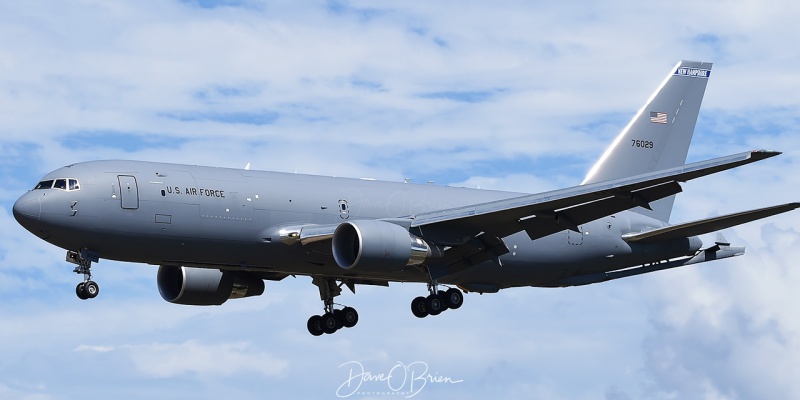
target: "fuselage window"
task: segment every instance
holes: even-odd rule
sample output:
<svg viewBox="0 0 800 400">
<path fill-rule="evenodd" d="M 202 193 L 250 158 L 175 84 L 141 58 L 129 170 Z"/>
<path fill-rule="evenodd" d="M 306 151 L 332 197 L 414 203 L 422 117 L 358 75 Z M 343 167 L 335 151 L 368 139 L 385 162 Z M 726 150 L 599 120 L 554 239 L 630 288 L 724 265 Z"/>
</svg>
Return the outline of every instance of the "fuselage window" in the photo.
<svg viewBox="0 0 800 400">
<path fill-rule="evenodd" d="M 65 190 L 67 189 L 67 180 L 65 179 L 56 179 L 53 188 Z"/>
<path fill-rule="evenodd" d="M 34 190 L 43 189 L 48 189 L 52 188 L 54 181 L 52 180 L 46 180 L 38 183 Z"/>
<path fill-rule="evenodd" d="M 68 180 L 69 184 L 69 189 L 70 191 L 75 190 L 79 190 L 80 188 L 78 181 L 75 179 L 70 179 Z"/>
</svg>

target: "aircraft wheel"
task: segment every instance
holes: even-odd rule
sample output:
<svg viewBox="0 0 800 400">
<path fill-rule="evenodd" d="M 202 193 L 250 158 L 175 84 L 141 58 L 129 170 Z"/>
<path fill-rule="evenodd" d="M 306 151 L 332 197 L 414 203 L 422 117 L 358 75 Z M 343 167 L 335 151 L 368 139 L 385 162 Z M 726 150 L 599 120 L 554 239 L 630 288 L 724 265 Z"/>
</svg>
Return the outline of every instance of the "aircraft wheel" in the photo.
<svg viewBox="0 0 800 400">
<path fill-rule="evenodd" d="M 85 281 L 83 289 L 87 298 L 96 298 L 99 293 L 99 285 L 95 282 L 90 280 L 86 282 Z"/>
<path fill-rule="evenodd" d="M 315 336 L 321 336 L 324 332 L 322 328 L 322 317 L 318 315 L 314 315 L 310 317 L 307 323 L 308 332 Z"/>
<path fill-rule="evenodd" d="M 338 330 L 345 326 L 344 323 L 344 319 L 343 310 L 337 309 L 333 310 L 333 314 L 336 320 L 336 330 Z"/>
<path fill-rule="evenodd" d="M 82 300 L 85 300 L 89 298 L 86 293 L 85 288 L 83 281 L 76 286 L 76 296 Z"/>
<path fill-rule="evenodd" d="M 435 295 L 430 295 L 425 298 L 425 304 L 427 311 L 430 315 L 434 315 L 434 316 L 439 314 L 444 310 L 444 306 L 442 298 L 437 294 Z"/>
<path fill-rule="evenodd" d="M 346 307 L 341 310 L 341 314 L 344 327 L 350 328 L 356 325 L 358 321 L 358 313 L 354 308 L 350 307 Z"/>
<path fill-rule="evenodd" d="M 331 334 L 336 332 L 338 324 L 337 319 L 333 313 L 327 313 L 321 317 L 322 326 L 322 330 L 327 334 Z"/>
<path fill-rule="evenodd" d="M 411 303 L 411 308 L 412 312 L 415 316 L 419 318 L 423 318 L 429 315 L 427 310 L 426 302 L 426 298 L 421 296 L 414 299 Z"/>
<path fill-rule="evenodd" d="M 451 309 L 457 309 L 463 305 L 463 293 L 459 290 L 455 288 L 449 288 L 444 294 L 444 302 L 447 307 Z"/>
<path fill-rule="evenodd" d="M 445 291 L 438 291 L 436 296 L 440 299 L 442 306 L 441 312 L 448 310 L 450 308 L 446 300 L 446 296 Z"/>
</svg>

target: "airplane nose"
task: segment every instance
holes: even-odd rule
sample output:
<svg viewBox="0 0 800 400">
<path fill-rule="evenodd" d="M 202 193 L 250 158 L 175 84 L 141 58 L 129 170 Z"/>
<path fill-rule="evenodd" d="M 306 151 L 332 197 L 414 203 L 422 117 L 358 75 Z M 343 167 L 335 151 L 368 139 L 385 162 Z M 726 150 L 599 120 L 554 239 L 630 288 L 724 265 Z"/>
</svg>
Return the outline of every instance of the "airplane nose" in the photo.
<svg viewBox="0 0 800 400">
<path fill-rule="evenodd" d="M 26 194 L 19 198 L 15 203 L 13 207 L 13 214 L 18 223 L 29 230 L 36 225 L 39 221 L 41 210 L 41 203 L 39 197 L 34 195 Z"/>
</svg>

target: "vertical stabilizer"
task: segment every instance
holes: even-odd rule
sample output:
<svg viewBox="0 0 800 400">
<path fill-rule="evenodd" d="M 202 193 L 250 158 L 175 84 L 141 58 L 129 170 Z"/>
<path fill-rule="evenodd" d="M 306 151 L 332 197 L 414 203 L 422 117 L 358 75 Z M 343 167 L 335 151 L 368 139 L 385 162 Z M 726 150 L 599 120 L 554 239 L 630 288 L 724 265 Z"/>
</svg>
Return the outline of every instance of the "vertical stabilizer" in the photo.
<svg viewBox="0 0 800 400">
<path fill-rule="evenodd" d="M 712 64 L 707 62 L 681 61 L 676 65 L 644 105 L 616 138 L 590 170 L 582 184 L 587 184 L 626 177 L 684 165 L 694 130 L 700 107 L 711 70 Z M 674 200 L 673 196 L 651 203 L 652 211 L 638 207 L 634 211 L 665 221 L 669 220 Z"/>
</svg>

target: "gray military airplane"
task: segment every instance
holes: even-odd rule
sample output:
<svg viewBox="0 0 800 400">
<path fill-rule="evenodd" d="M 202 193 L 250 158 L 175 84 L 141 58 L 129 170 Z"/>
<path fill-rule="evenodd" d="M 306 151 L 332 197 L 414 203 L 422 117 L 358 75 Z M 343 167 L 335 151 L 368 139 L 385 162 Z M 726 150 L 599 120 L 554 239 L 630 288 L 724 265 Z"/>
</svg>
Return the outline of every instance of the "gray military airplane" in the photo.
<svg viewBox="0 0 800 400">
<path fill-rule="evenodd" d="M 778 152 L 759 150 L 684 165 L 712 63 L 680 61 L 593 166 L 581 185 L 537 194 L 528 194 L 417 184 L 136 161 L 93 161 L 73 164 L 51 172 L 12 206 L 15 219 L 34 235 L 67 250 L 66 258 L 84 278 L 75 289 L 80 299 L 94 298 L 100 292 L 90 267 L 101 258 L 158 265 L 157 282 L 161 296 L 168 302 L 190 305 L 220 305 L 229 299 L 262 295 L 265 280 L 279 281 L 291 275 L 309 276 L 319 289 L 324 312 L 309 319 L 306 328 L 315 336 L 356 325 L 358 314 L 352 307 L 335 308 L 334 299 L 345 286 L 355 293 L 355 285 L 389 286 L 389 282 L 426 282 L 428 295 L 415 298 L 411 303 L 412 314 L 421 318 L 461 307 L 464 292 L 491 293 L 510 287 L 562 287 L 584 285 L 741 255 L 745 248 L 732 246 L 719 234 L 715 243 L 704 248 L 699 235 L 792 210 L 800 203 L 791 203 L 673 225 L 668 223 L 675 195 L 682 191 L 679 183 L 775 156 Z"/>
</svg>

